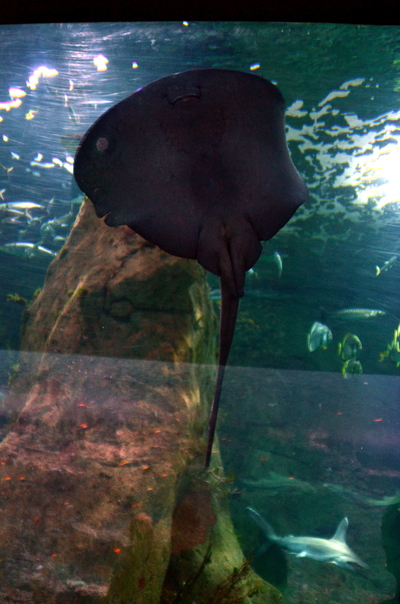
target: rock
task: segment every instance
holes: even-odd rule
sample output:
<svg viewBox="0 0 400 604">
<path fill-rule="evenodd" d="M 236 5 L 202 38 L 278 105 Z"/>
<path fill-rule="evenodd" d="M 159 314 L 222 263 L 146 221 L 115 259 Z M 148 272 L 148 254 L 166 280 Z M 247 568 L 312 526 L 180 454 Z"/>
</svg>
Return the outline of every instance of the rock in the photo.
<svg viewBox="0 0 400 604">
<path fill-rule="evenodd" d="M 247 566 L 237 578 L 243 560 L 226 507 L 226 494 L 211 484 L 203 469 L 205 450 L 203 434 L 215 378 L 215 341 L 216 325 L 204 273 L 196 262 L 169 256 L 125 227 L 110 229 L 96 217 L 90 203 L 84 204 L 65 246 L 50 265 L 42 290 L 25 311 L 19 365 L 4 405 L 19 415 L 0 446 L 0 468 L 2 519 L 0 525 L 0 596 L 37 604 L 63 603 L 164 604 L 191 602 L 196 592 L 196 604 L 214 604 L 220 588 L 231 594 L 258 592 L 250 601 L 258 603 L 282 602 L 277 592 L 257 578 Z M 187 585 L 182 596 L 182 581 Z"/>
</svg>

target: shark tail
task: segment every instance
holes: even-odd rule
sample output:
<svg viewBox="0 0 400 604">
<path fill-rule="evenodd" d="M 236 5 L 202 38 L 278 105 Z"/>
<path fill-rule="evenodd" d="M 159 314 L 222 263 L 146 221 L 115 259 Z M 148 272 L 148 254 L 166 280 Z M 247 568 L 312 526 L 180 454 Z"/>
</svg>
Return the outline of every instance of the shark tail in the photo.
<svg viewBox="0 0 400 604">
<path fill-rule="evenodd" d="M 262 518 L 260 514 L 251 507 L 247 507 L 246 509 L 248 513 L 252 519 L 258 527 L 268 541 L 274 542 L 279 541 L 279 538 L 274 531 L 270 525 Z"/>
</svg>

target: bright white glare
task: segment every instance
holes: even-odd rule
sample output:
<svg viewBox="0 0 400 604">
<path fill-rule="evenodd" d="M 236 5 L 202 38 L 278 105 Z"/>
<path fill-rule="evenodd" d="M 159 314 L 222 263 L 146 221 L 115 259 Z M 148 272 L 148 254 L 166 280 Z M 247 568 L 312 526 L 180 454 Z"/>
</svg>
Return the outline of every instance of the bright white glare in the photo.
<svg viewBox="0 0 400 604">
<path fill-rule="evenodd" d="M 104 56 L 104 55 L 100 54 L 93 58 L 93 62 L 95 66 L 96 66 L 98 71 L 103 71 L 107 70 L 108 59 Z"/>
<path fill-rule="evenodd" d="M 26 84 L 28 88 L 32 90 L 36 90 L 36 88 L 39 82 L 40 77 L 42 76 L 47 78 L 54 77 L 58 75 L 58 71 L 55 69 L 49 68 L 45 66 L 41 66 L 34 70 L 34 71 L 29 78 Z"/>
<path fill-rule="evenodd" d="M 365 155 L 358 158 L 355 157 L 353 161 L 356 165 L 352 169 L 359 170 L 362 187 L 357 187 L 357 203 L 364 205 L 373 202 L 373 210 L 380 211 L 386 206 L 392 203 L 400 202 L 399 170 L 400 172 L 400 137 L 396 137 L 396 142 L 392 142 L 382 148 L 374 148 L 372 155 Z"/>
<path fill-rule="evenodd" d="M 9 94 L 10 98 L 23 98 L 25 95 L 26 97 L 26 92 L 24 90 L 14 87 L 10 87 L 9 90 Z"/>
</svg>

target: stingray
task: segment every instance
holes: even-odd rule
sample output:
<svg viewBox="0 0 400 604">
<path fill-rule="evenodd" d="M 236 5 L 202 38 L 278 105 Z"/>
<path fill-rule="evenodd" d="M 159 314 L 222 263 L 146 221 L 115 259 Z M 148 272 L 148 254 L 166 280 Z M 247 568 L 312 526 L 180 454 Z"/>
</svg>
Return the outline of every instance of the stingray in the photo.
<svg viewBox="0 0 400 604">
<path fill-rule="evenodd" d="M 245 274 L 256 262 L 262 251 L 261 241 L 270 239 L 283 227 L 308 196 L 306 187 L 293 164 L 286 145 L 284 119 L 284 102 L 278 88 L 270 82 L 253 74 L 222 69 L 201 69 L 171 75 L 148 84 L 106 111 L 90 128 L 81 140 L 75 156 L 74 175 L 79 187 L 93 203 L 98 217 L 105 217 L 105 223 L 110 226 L 127 225 L 151 243 L 175 256 L 197 260 L 205 269 L 220 277 L 221 295 L 218 370 L 209 424 L 206 467 L 209 465 L 225 368 L 233 338 L 240 299 L 244 295 Z"/>
</svg>

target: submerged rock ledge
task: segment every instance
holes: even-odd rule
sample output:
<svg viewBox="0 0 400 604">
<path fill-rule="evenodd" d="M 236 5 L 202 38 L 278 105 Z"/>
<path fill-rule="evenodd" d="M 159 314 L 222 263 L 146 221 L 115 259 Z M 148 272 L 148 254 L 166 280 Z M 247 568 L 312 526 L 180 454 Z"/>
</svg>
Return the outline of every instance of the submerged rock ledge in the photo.
<svg viewBox="0 0 400 604">
<path fill-rule="evenodd" d="M 25 312 L 19 365 L 6 400 L 8 412 L 18 417 L 0 446 L 1 513 L 0 532 L 0 602 L 24 602 L 30 604 L 104 603 L 123 604 L 212 604 L 250 601 L 259 604 L 282 603 L 282 598 L 276 590 L 258 578 L 246 564 L 232 528 L 227 505 L 227 492 L 222 473 L 203 471 L 205 448 L 203 434 L 215 377 L 215 320 L 203 271 L 196 262 L 171 257 L 133 233 L 126 227 L 110 228 L 96 218 L 91 203 L 84 203 L 67 243 L 49 268 L 43 288 Z M 214 456 L 213 465 L 220 465 L 218 454 Z"/>
</svg>

